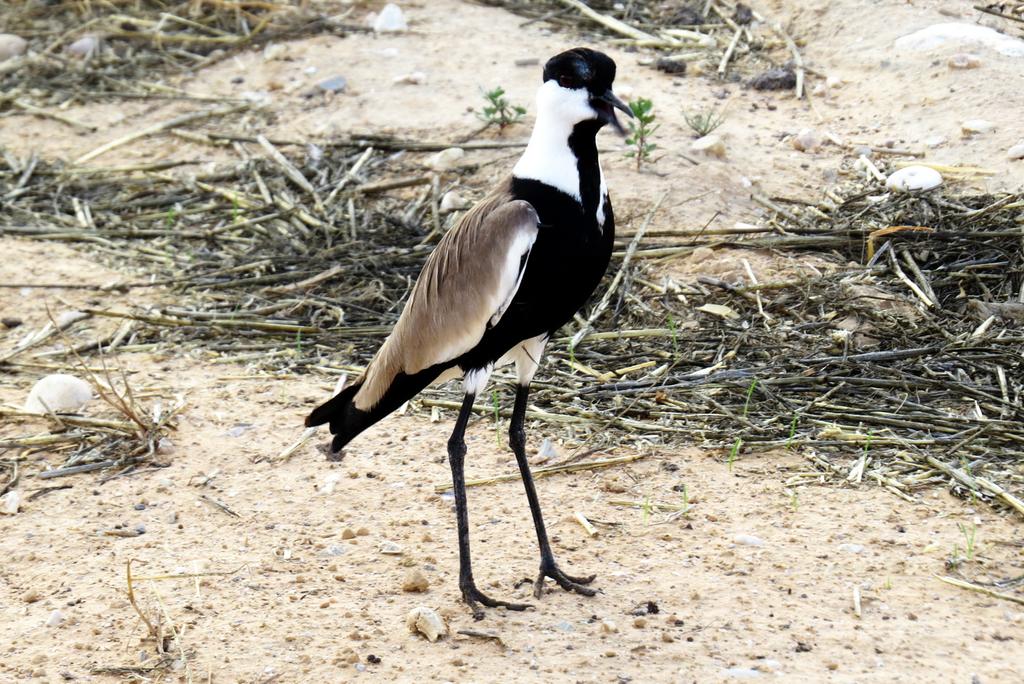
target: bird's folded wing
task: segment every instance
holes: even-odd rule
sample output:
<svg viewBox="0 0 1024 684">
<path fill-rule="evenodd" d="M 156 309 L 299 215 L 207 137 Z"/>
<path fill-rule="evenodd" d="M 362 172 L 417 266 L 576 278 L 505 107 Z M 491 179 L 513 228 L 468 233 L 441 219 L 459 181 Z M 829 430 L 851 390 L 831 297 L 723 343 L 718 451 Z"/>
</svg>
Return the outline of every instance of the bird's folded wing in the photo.
<svg viewBox="0 0 1024 684">
<path fill-rule="evenodd" d="M 444 236 L 426 262 L 398 323 L 370 365 L 357 398 L 357 405 L 371 406 L 376 403 L 399 372 L 412 374 L 432 366 L 454 360 L 474 347 L 482 338 L 488 327 L 496 324 L 516 293 L 538 230 L 538 216 L 532 205 L 522 200 L 513 200 L 507 190 L 494 193 L 475 207 Z"/>
</svg>

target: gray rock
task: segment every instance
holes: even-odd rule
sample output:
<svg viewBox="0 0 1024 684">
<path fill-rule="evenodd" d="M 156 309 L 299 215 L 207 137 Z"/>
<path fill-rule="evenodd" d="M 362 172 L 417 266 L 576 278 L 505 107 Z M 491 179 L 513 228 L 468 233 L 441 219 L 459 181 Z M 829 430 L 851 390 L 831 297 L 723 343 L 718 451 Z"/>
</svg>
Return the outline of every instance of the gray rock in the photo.
<svg viewBox="0 0 1024 684">
<path fill-rule="evenodd" d="M 347 87 L 347 80 L 342 76 L 336 75 L 319 82 L 318 87 L 321 91 L 333 93 L 339 93 L 344 92 Z"/>
<path fill-rule="evenodd" d="M 749 85 L 756 90 L 785 90 L 795 88 L 796 82 L 796 74 L 793 69 L 786 67 L 780 67 L 767 70 L 756 76 L 749 81 Z"/>
<path fill-rule="evenodd" d="M 27 51 L 28 44 L 27 41 L 19 36 L 12 34 L 0 33 L 0 62 L 22 55 Z"/>
</svg>

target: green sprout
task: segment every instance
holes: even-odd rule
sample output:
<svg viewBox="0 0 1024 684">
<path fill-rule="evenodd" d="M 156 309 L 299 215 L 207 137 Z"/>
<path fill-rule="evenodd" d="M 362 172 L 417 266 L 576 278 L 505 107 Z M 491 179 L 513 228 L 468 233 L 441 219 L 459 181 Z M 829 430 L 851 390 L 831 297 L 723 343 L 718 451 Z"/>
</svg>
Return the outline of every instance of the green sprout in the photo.
<svg viewBox="0 0 1024 684">
<path fill-rule="evenodd" d="M 172 206 L 168 208 L 166 218 L 166 225 L 168 229 L 173 227 L 177 220 L 177 212 L 176 207 Z"/>
<path fill-rule="evenodd" d="M 506 93 L 503 87 L 499 86 L 483 94 L 483 98 L 488 102 L 476 116 L 489 125 L 497 125 L 501 132 L 507 127 L 522 120 L 526 113 L 526 109 L 522 106 L 514 105 L 505 97 Z"/>
<path fill-rule="evenodd" d="M 679 354 L 678 339 L 678 327 L 670 313 L 667 317 L 667 324 L 671 333 L 671 337 L 674 354 L 674 358 L 678 359 Z"/>
<path fill-rule="evenodd" d="M 654 124 L 656 117 L 652 112 L 653 104 L 651 100 L 644 98 L 637 98 L 628 104 L 635 118 L 629 122 L 629 135 L 626 139 L 627 144 L 634 148 L 626 153 L 626 157 L 635 157 L 638 172 L 643 162 L 650 161 L 651 153 L 657 146 L 649 141 L 658 128 L 659 124 Z"/>
<path fill-rule="evenodd" d="M 750 403 L 753 394 L 756 388 L 757 382 L 756 378 L 752 380 L 749 386 L 746 394 L 746 398 L 742 413 L 743 418 L 747 416 Z"/>
<path fill-rule="evenodd" d="M 788 437 L 785 446 L 786 450 L 790 449 L 795 436 L 798 423 L 798 414 L 794 413 L 791 423 Z"/>
<path fill-rule="evenodd" d="M 975 558 L 975 544 L 977 527 L 972 523 L 969 528 L 962 523 L 958 523 L 958 527 L 965 540 L 966 555 L 967 561 L 973 561 Z"/>
<path fill-rule="evenodd" d="M 703 137 L 709 134 L 719 127 L 724 121 L 724 115 L 711 110 L 703 110 L 692 114 L 684 114 L 684 118 L 687 124 L 698 138 Z"/>
<path fill-rule="evenodd" d="M 641 504 L 642 518 L 642 523 L 644 526 L 648 525 L 649 519 L 653 509 L 651 498 L 650 496 L 645 496 Z"/>
<path fill-rule="evenodd" d="M 728 470 L 731 472 L 734 463 L 738 455 L 740 449 L 742 445 L 742 438 L 738 437 L 737 438 L 730 452 L 728 460 Z"/>
</svg>

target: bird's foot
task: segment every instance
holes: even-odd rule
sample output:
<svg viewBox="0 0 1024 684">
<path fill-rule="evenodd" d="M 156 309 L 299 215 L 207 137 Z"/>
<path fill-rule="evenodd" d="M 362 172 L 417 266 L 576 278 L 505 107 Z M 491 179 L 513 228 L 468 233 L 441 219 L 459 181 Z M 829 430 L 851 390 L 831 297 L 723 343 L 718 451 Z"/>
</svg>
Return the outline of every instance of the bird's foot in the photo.
<svg viewBox="0 0 1024 684">
<path fill-rule="evenodd" d="M 483 593 L 472 584 L 462 587 L 462 593 L 464 602 L 468 605 L 472 612 L 473 618 L 478 621 L 483 619 L 485 614 L 480 605 L 492 608 L 500 607 L 504 607 L 509 610 L 522 611 L 533 608 L 532 604 L 515 603 L 501 600 L 493 599 Z"/>
<path fill-rule="evenodd" d="M 549 577 L 554 580 L 566 591 L 572 591 L 585 596 L 594 596 L 598 592 L 594 588 L 583 586 L 591 583 L 596 578 L 596 574 L 583 577 L 575 577 L 564 573 L 553 560 L 546 562 L 542 561 L 539 575 L 534 584 L 534 596 L 539 599 L 542 593 L 545 578 Z"/>
</svg>

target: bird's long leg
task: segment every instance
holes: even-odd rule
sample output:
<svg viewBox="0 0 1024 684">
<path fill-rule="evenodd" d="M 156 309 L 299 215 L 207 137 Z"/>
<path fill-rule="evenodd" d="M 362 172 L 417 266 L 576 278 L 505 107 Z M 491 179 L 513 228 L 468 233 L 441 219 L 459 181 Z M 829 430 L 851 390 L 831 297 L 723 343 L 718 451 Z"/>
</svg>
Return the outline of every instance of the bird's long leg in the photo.
<svg viewBox="0 0 1024 684">
<path fill-rule="evenodd" d="M 563 589 L 589 596 L 595 595 L 597 590 L 584 586 L 594 580 L 596 576 L 576 577 L 565 574 L 556 563 L 551 549 L 526 454 L 525 448 L 526 442 L 524 424 L 529 385 L 518 385 L 514 408 L 510 423 L 509 443 L 516 456 L 529 503 L 537 535 L 541 558 L 539 575 L 534 586 L 534 594 L 538 599 L 541 595 L 545 577 L 553 578 Z"/>
<path fill-rule="evenodd" d="M 472 611 L 474 619 L 479 620 L 485 616 L 480 604 L 489 607 L 503 606 L 511 610 L 525 610 L 529 605 L 492 599 L 478 590 L 474 581 L 471 564 L 466 487 L 464 477 L 464 459 L 467 451 L 464 439 L 464 434 L 473 406 L 475 395 L 467 393 L 465 397 L 452 434 L 448 443 L 448 453 L 452 472 L 453 486 L 456 508 L 460 561 L 459 585 L 464 600 Z"/>
</svg>

